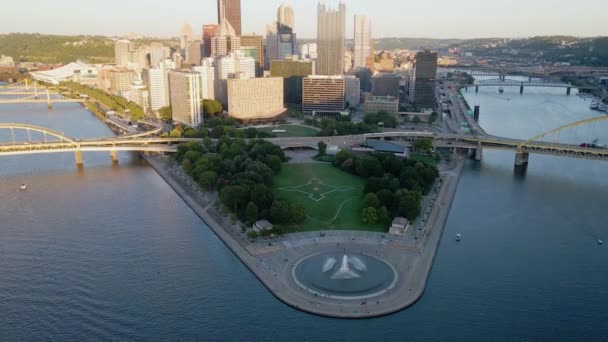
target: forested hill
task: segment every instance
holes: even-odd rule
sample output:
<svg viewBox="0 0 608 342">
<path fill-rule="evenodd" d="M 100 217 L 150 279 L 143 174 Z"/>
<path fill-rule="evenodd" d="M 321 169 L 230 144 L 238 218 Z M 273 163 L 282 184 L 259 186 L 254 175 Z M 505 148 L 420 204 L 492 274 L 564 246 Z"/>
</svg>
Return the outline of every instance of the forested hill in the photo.
<svg viewBox="0 0 608 342">
<path fill-rule="evenodd" d="M 27 62 L 60 63 L 65 64 L 80 59 L 85 60 L 91 63 L 106 63 L 114 61 L 114 52 L 113 41 L 109 38 L 97 36 L 63 36 L 36 34 L 10 33 L 12 34 L 0 34 L 0 55 L 4 55 L 11 56 L 17 62 Z"/>
</svg>

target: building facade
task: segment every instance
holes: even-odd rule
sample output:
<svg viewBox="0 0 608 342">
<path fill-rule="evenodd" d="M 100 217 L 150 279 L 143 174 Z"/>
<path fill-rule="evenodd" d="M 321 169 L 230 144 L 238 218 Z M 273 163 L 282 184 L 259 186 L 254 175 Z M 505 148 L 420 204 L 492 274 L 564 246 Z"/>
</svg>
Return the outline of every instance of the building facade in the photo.
<svg viewBox="0 0 608 342">
<path fill-rule="evenodd" d="M 169 88 L 169 78 L 168 76 L 169 70 L 165 69 L 161 63 L 160 68 L 152 68 L 148 70 L 148 78 L 149 106 L 150 110 L 154 111 L 158 111 L 159 109 L 170 105 Z"/>
<path fill-rule="evenodd" d="M 198 66 L 201 65 L 202 56 L 203 52 L 203 44 L 201 40 L 195 40 L 191 41 L 187 51 L 186 52 L 186 63 L 190 65 Z"/>
<path fill-rule="evenodd" d="M 121 67 L 125 67 L 129 65 L 130 61 L 130 55 L 129 57 L 131 46 L 131 42 L 127 40 L 120 40 L 115 43 L 115 62 L 116 66 Z"/>
<path fill-rule="evenodd" d="M 356 76 L 352 75 L 344 75 L 345 83 L 345 100 L 349 108 L 354 108 L 360 105 L 361 100 L 360 93 L 361 95 L 360 84 L 360 80 Z"/>
<path fill-rule="evenodd" d="M 203 25 L 203 58 L 207 58 L 212 56 L 211 45 L 212 38 L 217 34 L 218 29 L 218 25 L 213 24 L 211 25 L 207 24 L 209 25 Z"/>
<path fill-rule="evenodd" d="M 173 70 L 169 72 L 170 100 L 173 116 L 173 120 L 193 127 L 196 127 L 204 122 L 201 109 L 201 79 L 200 74 L 187 70 Z"/>
<path fill-rule="evenodd" d="M 416 58 L 416 62 L 414 82 L 414 104 L 420 108 L 427 108 L 431 109 L 435 107 L 436 103 L 436 88 L 437 64 L 438 56 L 436 52 L 425 51 L 417 53 Z"/>
<path fill-rule="evenodd" d="M 287 59 L 285 60 L 278 60 L 272 61 L 270 68 L 270 75 L 273 77 L 281 77 L 284 81 L 284 97 L 285 103 L 301 105 L 302 101 L 302 79 L 307 76 L 314 75 L 315 65 L 315 61 L 305 60 L 295 60 Z"/>
<path fill-rule="evenodd" d="M 376 113 L 382 111 L 384 111 L 390 114 L 397 114 L 399 110 L 399 100 L 391 96 L 372 96 L 371 98 L 365 101 L 364 106 L 364 111 L 367 113 Z"/>
<path fill-rule="evenodd" d="M 399 99 L 400 82 L 400 78 L 397 74 L 389 73 L 387 74 L 378 74 L 373 76 L 372 81 L 372 96 L 391 96 L 395 98 Z"/>
<path fill-rule="evenodd" d="M 317 33 L 318 55 L 316 67 L 318 75 L 343 75 L 345 52 L 345 25 L 346 7 L 345 3 L 341 1 L 337 10 L 328 8 L 324 3 L 320 2 L 318 6 Z"/>
<path fill-rule="evenodd" d="M 272 119 L 284 113 L 285 112 L 283 94 L 283 79 L 276 77 L 267 77 L 265 78 L 237 78 L 227 80 L 229 111 L 230 116 L 243 121 L 256 121 Z"/>
<path fill-rule="evenodd" d="M 241 44 L 240 37 L 240 31 L 238 33 L 226 16 L 226 12 L 224 9 L 225 2 L 232 2 L 225 0 L 218 0 L 218 6 L 222 6 L 219 10 L 220 19 L 217 31 L 215 35 L 211 40 L 211 53 L 212 57 L 220 57 L 225 56 L 240 49 Z M 239 14 L 240 12 L 240 1 L 237 0 L 239 9 Z M 240 22 L 240 14 L 239 15 L 239 24 Z"/>
<path fill-rule="evenodd" d="M 316 75 L 303 78 L 302 112 L 309 114 L 337 114 L 343 112 L 345 108 L 345 81 L 343 76 L 332 76 Z"/>
<path fill-rule="evenodd" d="M 255 57 L 249 52 L 249 56 L 254 58 L 256 62 L 256 72 L 257 76 L 262 76 L 265 64 L 265 56 L 264 41 L 264 37 L 259 35 L 242 35 L 240 38 L 240 42 L 241 48 L 255 48 Z M 246 52 L 245 55 L 248 55 Z"/>
<path fill-rule="evenodd" d="M 124 95 L 129 91 L 134 80 L 136 80 L 137 76 L 135 72 L 131 70 L 127 69 L 118 69 L 116 70 L 111 70 L 109 73 L 110 89 L 110 93 L 117 96 L 128 97 Z"/>
<path fill-rule="evenodd" d="M 193 30 L 191 26 L 187 23 L 185 23 L 182 28 L 180 32 L 180 47 L 183 54 L 188 48 L 189 48 L 190 44 L 193 39 Z"/>
<path fill-rule="evenodd" d="M 216 99 L 215 92 L 215 68 L 213 65 L 213 61 L 210 57 L 209 59 L 204 59 L 201 66 L 196 66 L 192 68 L 193 72 L 200 74 L 201 80 L 201 96 L 203 99 L 214 100 Z"/>
<path fill-rule="evenodd" d="M 354 46 L 353 67 L 356 68 L 366 67 L 367 58 L 372 55 L 372 28 L 371 21 L 366 15 L 355 15 L 354 38 Z"/>
</svg>

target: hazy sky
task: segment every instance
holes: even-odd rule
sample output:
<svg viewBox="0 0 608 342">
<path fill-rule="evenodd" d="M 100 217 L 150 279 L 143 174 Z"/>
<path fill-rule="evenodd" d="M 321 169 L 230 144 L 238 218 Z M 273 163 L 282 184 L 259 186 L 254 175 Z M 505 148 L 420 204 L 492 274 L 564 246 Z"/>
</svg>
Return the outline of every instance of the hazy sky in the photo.
<svg viewBox="0 0 608 342">
<path fill-rule="evenodd" d="M 505 37 L 522 37 L 559 34 L 581 36 L 608 35 L 608 0 L 386 0 L 346 0 L 347 10 L 347 37 L 351 37 L 354 23 L 353 14 L 366 14 L 372 18 L 374 37 L 419 37 L 442 38 Z M 177 36 L 181 26 L 187 20 L 198 32 L 202 24 L 216 22 L 216 0 L 104 0 L 100 1 L 82 0 L 27 0 L 25 5 L 21 1 L 5 0 L 0 7 L 0 33 L 19 32 L 35 32 L 57 34 L 88 34 L 121 35 L 131 32 L 155 36 Z M 265 32 L 266 24 L 276 20 L 276 9 L 280 3 L 289 3 L 294 7 L 296 19 L 296 32 L 300 38 L 316 38 L 316 0 L 242 0 L 243 31 L 261 33 Z M 326 0 L 326 4 L 337 4 L 338 0 Z"/>
</svg>

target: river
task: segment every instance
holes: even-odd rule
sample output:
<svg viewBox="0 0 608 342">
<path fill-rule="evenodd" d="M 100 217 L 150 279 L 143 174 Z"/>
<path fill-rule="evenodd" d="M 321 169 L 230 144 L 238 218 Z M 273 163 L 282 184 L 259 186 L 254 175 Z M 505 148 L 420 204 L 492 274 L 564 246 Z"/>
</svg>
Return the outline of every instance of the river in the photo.
<svg viewBox="0 0 608 342">
<path fill-rule="evenodd" d="M 608 313 L 608 247 L 596 244 L 598 237 L 608 241 L 607 209 L 608 201 L 608 163 L 532 155 L 526 177 L 513 176 L 513 153 L 485 151 L 481 164 L 469 163 L 465 169 L 425 295 L 413 308 L 387 317 L 356 321 L 323 318 L 299 312 L 276 300 L 151 168 L 131 154 L 121 154 L 119 166 L 112 166 L 108 153 L 84 154 L 85 168 L 76 169 L 73 154 L 3 157 L 0 161 L 0 340 L 224 340 L 228 341 L 281 340 L 368 341 L 372 340 L 531 341 L 562 340 L 606 340 Z M 471 105 L 481 104 L 481 123 L 490 134 L 525 138 L 572 121 L 597 115 L 588 110 L 589 102 L 556 89 L 530 88 L 520 97 L 516 88 L 500 97 L 495 89 L 482 88 L 479 94 L 469 91 L 467 98 Z M 57 104 L 50 113 L 44 105 L 3 105 L 0 109 L 0 122 L 25 122 L 50 127 L 74 138 L 108 136 L 112 132 L 78 104 Z M 566 138 L 587 140 L 607 137 L 595 136 L 607 131 L 593 126 Z M 19 183 L 29 183 L 28 191 L 19 191 Z M 464 236 L 460 244 L 453 240 L 457 232 Z"/>
</svg>

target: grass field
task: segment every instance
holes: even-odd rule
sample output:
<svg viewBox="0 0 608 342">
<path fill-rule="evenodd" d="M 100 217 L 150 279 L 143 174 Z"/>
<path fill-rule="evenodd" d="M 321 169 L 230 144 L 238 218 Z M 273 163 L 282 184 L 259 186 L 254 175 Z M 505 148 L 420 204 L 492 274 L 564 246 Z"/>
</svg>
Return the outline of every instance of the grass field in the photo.
<svg viewBox="0 0 608 342">
<path fill-rule="evenodd" d="M 281 172 L 275 179 L 274 191 L 275 197 L 285 199 L 303 205 L 306 209 L 308 217 L 303 226 L 297 228 L 301 231 L 332 230 L 356 230 L 386 232 L 388 227 L 384 224 L 376 225 L 364 225 L 361 220 L 361 214 L 363 203 L 363 191 L 365 184 L 364 180 L 344 172 L 327 164 L 284 164 Z"/>
<path fill-rule="evenodd" d="M 281 125 L 277 126 L 263 127 L 258 130 L 263 131 L 270 133 L 274 130 L 285 130 L 285 133 L 273 133 L 278 137 L 309 137 L 316 136 L 319 131 L 312 128 L 306 126 L 294 125 Z"/>
</svg>

